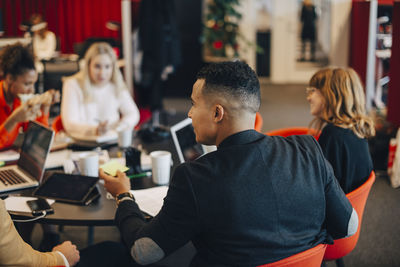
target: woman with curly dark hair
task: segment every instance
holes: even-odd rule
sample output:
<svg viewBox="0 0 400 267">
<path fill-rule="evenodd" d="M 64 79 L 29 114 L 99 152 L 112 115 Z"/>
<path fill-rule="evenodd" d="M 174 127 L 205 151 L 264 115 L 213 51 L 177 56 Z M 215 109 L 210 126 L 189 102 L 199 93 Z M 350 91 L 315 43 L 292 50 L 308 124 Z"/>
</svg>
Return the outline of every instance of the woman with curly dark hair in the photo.
<svg viewBox="0 0 400 267">
<path fill-rule="evenodd" d="M 35 120 L 48 126 L 49 109 L 51 104 L 58 100 L 60 93 L 51 90 L 41 95 L 34 95 L 34 86 L 38 76 L 36 71 L 33 57 L 29 49 L 19 44 L 15 44 L 7 47 L 2 50 L 0 54 L 0 68 L 4 79 L 0 81 L 0 149 L 10 147 L 14 142 L 17 137 L 21 127 L 25 130 L 29 120 Z"/>
</svg>

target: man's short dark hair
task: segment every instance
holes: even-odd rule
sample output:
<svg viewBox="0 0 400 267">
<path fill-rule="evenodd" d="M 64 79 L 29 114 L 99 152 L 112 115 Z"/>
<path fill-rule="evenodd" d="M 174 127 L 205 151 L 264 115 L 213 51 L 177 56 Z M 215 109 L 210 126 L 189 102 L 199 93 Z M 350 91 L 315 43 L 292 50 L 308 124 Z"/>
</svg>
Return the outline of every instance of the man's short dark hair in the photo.
<svg viewBox="0 0 400 267">
<path fill-rule="evenodd" d="M 205 79 L 205 84 L 203 90 L 203 94 L 217 93 L 236 100 L 241 104 L 241 107 L 255 113 L 259 110 L 260 104 L 260 85 L 256 74 L 246 63 L 239 61 L 231 62 L 212 63 L 202 68 L 197 75 L 197 79 Z"/>
</svg>

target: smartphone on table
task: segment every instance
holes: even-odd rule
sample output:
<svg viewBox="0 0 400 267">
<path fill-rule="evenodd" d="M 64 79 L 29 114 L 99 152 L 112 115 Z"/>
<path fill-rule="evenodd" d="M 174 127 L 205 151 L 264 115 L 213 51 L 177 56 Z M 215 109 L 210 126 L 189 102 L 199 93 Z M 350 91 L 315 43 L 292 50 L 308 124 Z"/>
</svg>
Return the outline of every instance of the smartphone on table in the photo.
<svg viewBox="0 0 400 267">
<path fill-rule="evenodd" d="M 54 212 L 53 208 L 50 206 L 46 200 L 42 198 L 39 198 L 35 200 L 31 200 L 27 201 L 27 204 L 30 208 L 32 212 L 32 215 L 37 216 L 43 215 L 45 211 L 47 216 L 47 214 L 53 214 Z"/>
</svg>

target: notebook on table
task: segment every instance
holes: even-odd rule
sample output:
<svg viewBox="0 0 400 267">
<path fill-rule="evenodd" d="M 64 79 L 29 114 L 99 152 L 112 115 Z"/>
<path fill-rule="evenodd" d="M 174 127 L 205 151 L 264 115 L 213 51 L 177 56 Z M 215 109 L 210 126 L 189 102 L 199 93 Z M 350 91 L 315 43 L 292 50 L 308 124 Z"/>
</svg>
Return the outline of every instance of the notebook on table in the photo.
<svg viewBox="0 0 400 267">
<path fill-rule="evenodd" d="M 117 132 L 113 130 L 109 130 L 108 132 L 103 135 L 99 136 L 91 136 L 73 135 L 71 136 L 73 140 L 71 144 L 71 145 L 68 146 L 74 149 L 77 148 L 92 148 L 100 146 L 101 147 L 107 147 L 107 146 L 116 144 L 118 140 L 118 134 Z"/>
<path fill-rule="evenodd" d="M 192 121 L 190 118 L 186 118 L 186 119 L 176 124 L 170 128 L 171 134 L 179 159 L 181 163 L 194 160 L 206 153 L 214 150 L 217 148 L 214 146 L 205 146 L 197 143 L 195 133 L 192 125 Z"/>
<path fill-rule="evenodd" d="M 116 143 L 118 139 L 118 134 L 117 132 L 113 130 L 109 130 L 104 134 L 100 136 L 92 136 L 76 135 L 72 135 L 72 138 L 77 142 L 81 142 L 98 143 L 105 143 L 112 142 Z"/>
<path fill-rule="evenodd" d="M 0 193 L 2 193 L 34 187 L 38 186 L 42 179 L 45 168 L 44 168 L 47 156 L 48 156 L 54 133 L 53 131 L 37 122 L 30 121 L 26 132 L 24 138 L 17 164 L 5 166 L 0 168 Z"/>
</svg>

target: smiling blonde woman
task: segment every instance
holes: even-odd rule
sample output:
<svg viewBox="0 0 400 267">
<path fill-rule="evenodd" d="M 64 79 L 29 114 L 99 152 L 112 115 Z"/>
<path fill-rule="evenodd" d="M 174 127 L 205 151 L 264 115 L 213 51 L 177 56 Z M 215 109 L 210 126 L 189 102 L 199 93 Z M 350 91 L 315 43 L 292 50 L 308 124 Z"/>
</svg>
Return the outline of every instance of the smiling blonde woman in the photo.
<svg viewBox="0 0 400 267">
<path fill-rule="evenodd" d="M 318 141 L 322 149 L 325 156 L 332 166 L 341 186 L 346 193 L 350 192 L 365 182 L 373 168 L 368 146 L 367 139 L 375 134 L 375 131 L 372 119 L 366 114 L 365 107 L 365 99 L 364 90 L 358 75 L 353 69 L 333 68 L 325 68 L 315 73 L 310 80 L 307 90 L 307 99 L 310 104 L 310 113 L 315 117 L 310 126 L 314 126 L 317 130 L 322 130 Z"/>
</svg>

